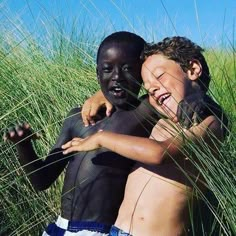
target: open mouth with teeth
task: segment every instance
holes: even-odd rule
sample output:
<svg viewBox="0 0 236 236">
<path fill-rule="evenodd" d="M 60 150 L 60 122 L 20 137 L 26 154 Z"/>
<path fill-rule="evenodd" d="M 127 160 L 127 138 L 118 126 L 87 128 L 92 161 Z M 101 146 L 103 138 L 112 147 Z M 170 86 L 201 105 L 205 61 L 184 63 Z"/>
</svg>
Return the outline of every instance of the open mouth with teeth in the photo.
<svg viewBox="0 0 236 236">
<path fill-rule="evenodd" d="M 116 86 L 112 86 L 109 90 L 109 91 L 113 96 L 121 98 L 125 96 L 126 94 L 125 90 L 121 87 L 118 85 L 114 85 Z"/>
<path fill-rule="evenodd" d="M 171 94 L 170 93 L 166 93 L 161 95 L 156 99 L 156 100 L 158 104 L 159 105 L 163 105 L 165 101 L 166 101 L 170 98 Z"/>
</svg>

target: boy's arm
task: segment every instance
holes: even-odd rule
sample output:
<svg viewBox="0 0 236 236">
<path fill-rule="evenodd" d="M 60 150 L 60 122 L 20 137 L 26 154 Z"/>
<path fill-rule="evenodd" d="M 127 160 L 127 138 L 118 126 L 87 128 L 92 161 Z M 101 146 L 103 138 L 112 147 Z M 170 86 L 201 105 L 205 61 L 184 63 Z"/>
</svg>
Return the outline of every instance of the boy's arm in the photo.
<svg viewBox="0 0 236 236">
<path fill-rule="evenodd" d="M 155 135 L 153 135 L 153 139 L 143 138 L 125 135 L 111 133 L 106 131 L 100 132 L 96 134 L 85 139 L 75 139 L 63 145 L 64 153 L 67 154 L 74 151 L 87 151 L 102 147 L 106 148 L 121 155 L 136 161 L 142 162 L 148 164 L 160 164 L 164 160 L 171 157 L 176 157 L 180 154 L 182 149 L 186 143 L 186 140 L 190 140 L 192 142 L 197 143 L 202 140 L 209 145 L 212 145 L 212 133 L 217 139 L 222 140 L 222 131 L 219 122 L 212 116 L 207 118 L 197 126 L 193 127 L 189 130 L 184 132 L 180 132 L 174 137 L 172 137 L 164 141 L 155 141 Z"/>
<path fill-rule="evenodd" d="M 32 140 L 37 139 L 39 136 L 31 130 L 30 125 L 27 123 L 23 123 L 21 124 L 14 126 L 16 127 L 11 127 L 5 132 L 4 137 L 3 136 L 4 141 L 10 141 L 14 143 L 18 153 L 19 159 L 19 161 L 22 166 L 27 174 L 29 179 L 33 186 L 37 189 L 38 183 L 41 178 L 39 176 L 39 172 L 36 171 L 41 168 L 43 162 L 39 158 L 34 150 L 32 143 Z"/>
<path fill-rule="evenodd" d="M 4 135 L 4 139 L 11 141 L 15 144 L 18 152 L 19 157 L 19 161 L 22 166 L 27 174 L 28 178 L 35 189 L 40 191 L 48 188 L 57 178 L 61 173 L 65 167 L 68 162 L 68 158 L 62 154 L 62 151 L 60 147 L 63 143 L 67 141 L 72 138 L 68 135 L 70 122 L 66 119 L 63 124 L 60 135 L 55 146 L 49 154 L 44 161 L 42 158 L 38 157 L 33 147 L 32 142 L 35 138 L 35 136 L 32 131 L 30 127 L 27 123 L 12 128 Z"/>
<path fill-rule="evenodd" d="M 209 107 L 209 97 L 202 93 L 198 93 L 197 95 L 190 95 L 188 96 L 178 104 L 178 108 L 177 115 L 175 122 L 179 122 L 182 126 L 188 129 L 194 124 L 199 124 L 199 119 L 205 112 Z M 91 97 L 86 100 L 82 108 L 82 112 L 81 112 L 84 125 L 87 126 L 96 124 L 96 118 L 98 111 L 105 107 L 106 109 L 106 116 L 110 116 L 112 112 L 113 106 L 110 102 L 106 99 L 101 90 L 100 90 Z M 145 105 L 148 109 L 149 117 L 153 115 L 154 121 L 158 115 L 156 109 L 154 112 L 154 108 L 146 102 L 148 95 L 146 94 L 140 98 L 141 102 L 141 106 L 137 107 L 136 111 L 140 110 L 141 111 L 139 107 L 144 107 L 142 103 L 145 103 Z M 142 112 L 144 113 L 147 111 Z"/>
</svg>

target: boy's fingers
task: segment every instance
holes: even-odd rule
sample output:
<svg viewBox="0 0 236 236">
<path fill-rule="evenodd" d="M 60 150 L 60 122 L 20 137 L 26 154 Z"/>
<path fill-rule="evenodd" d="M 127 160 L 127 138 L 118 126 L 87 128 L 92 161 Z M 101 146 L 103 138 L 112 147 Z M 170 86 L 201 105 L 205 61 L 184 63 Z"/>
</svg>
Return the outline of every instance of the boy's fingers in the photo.
<svg viewBox="0 0 236 236">
<path fill-rule="evenodd" d="M 83 122 L 85 127 L 89 126 L 90 124 L 90 120 L 88 111 L 84 111 L 83 113 L 81 112 Z"/>
<path fill-rule="evenodd" d="M 30 129 L 30 126 L 27 122 L 23 122 L 22 124 L 22 128 L 23 127 L 26 129 Z"/>
<path fill-rule="evenodd" d="M 42 138 L 42 135 L 39 133 L 35 133 L 34 137 L 36 138 L 34 139 L 38 139 Z"/>
<path fill-rule="evenodd" d="M 82 141 L 84 139 L 77 137 L 76 137 L 72 139 L 73 143 L 75 141 Z"/>
<path fill-rule="evenodd" d="M 92 118 L 90 117 L 95 117 L 97 114 L 99 109 L 99 105 L 97 104 L 92 104 L 90 108 L 89 117 Z"/>
<path fill-rule="evenodd" d="M 93 115 L 97 113 L 97 109 L 99 109 L 93 106 L 91 106 L 91 108 L 88 112 L 87 110 L 85 115 L 85 113 L 83 114 L 82 115 L 82 119 L 85 127 L 89 126 L 90 125 L 94 125 L 95 123 L 95 121 L 93 117 L 96 115 Z"/>
<path fill-rule="evenodd" d="M 89 124 L 89 122 L 87 118 L 89 113 L 88 109 L 86 107 L 85 109 L 85 104 L 82 108 L 81 113 L 82 119 L 85 126 L 88 126 Z"/>
<path fill-rule="evenodd" d="M 24 132 L 22 128 L 22 125 L 18 124 L 20 125 L 16 125 L 15 128 L 15 130 L 17 134 L 19 137 L 23 136 Z"/>
<path fill-rule="evenodd" d="M 66 149 L 70 147 L 71 146 L 71 142 L 73 141 L 70 141 L 66 143 L 61 146 L 62 149 Z"/>
<path fill-rule="evenodd" d="M 61 146 L 62 149 L 67 149 L 73 147 L 71 146 L 76 146 L 84 139 L 80 138 L 76 137 L 77 138 L 74 138 L 70 141 L 66 143 Z"/>
<path fill-rule="evenodd" d="M 9 137 L 7 132 L 6 131 L 3 135 L 3 141 L 6 142 L 7 141 Z"/>
<path fill-rule="evenodd" d="M 82 107 L 81 113 L 83 122 L 85 126 L 89 126 L 90 125 L 91 115 L 91 111 L 92 107 L 91 103 L 87 100 Z"/>
<path fill-rule="evenodd" d="M 185 117 L 187 118 L 183 121 L 182 126 L 184 129 L 189 129 L 191 126 L 192 122 L 189 118 Z"/>
<path fill-rule="evenodd" d="M 89 126 L 89 122 L 87 118 L 88 117 L 82 117 L 83 122 L 85 127 Z"/>
<path fill-rule="evenodd" d="M 94 103 L 92 105 L 91 103 L 90 109 L 87 116 L 87 120 L 90 126 L 91 125 L 95 125 L 95 123 L 96 123 L 94 118 L 95 118 L 98 113 L 98 112 L 100 108 L 100 106 L 98 104 Z"/>
<path fill-rule="evenodd" d="M 89 115 L 85 116 L 83 116 L 82 119 L 85 127 L 89 126 L 90 124 L 93 125 L 95 124 L 95 122 L 91 116 Z"/>
<path fill-rule="evenodd" d="M 83 139 L 81 138 L 76 137 L 76 138 L 73 139 L 70 144 L 72 146 L 76 146 L 80 144 Z"/>
<path fill-rule="evenodd" d="M 111 115 L 113 107 L 111 103 L 107 102 L 105 103 L 106 109 L 106 116 L 109 117 Z"/>
<path fill-rule="evenodd" d="M 14 137 L 16 132 L 15 133 L 15 128 L 13 127 L 12 127 L 8 128 L 8 130 L 9 138 L 13 138 Z"/>
<path fill-rule="evenodd" d="M 194 112 L 193 116 L 192 120 L 193 118 L 193 126 L 194 126 L 198 125 L 200 121 L 198 116 L 197 112 Z"/>
<path fill-rule="evenodd" d="M 63 151 L 63 154 L 67 154 L 73 152 L 80 151 L 78 146 L 72 146 Z"/>
<path fill-rule="evenodd" d="M 89 125 L 95 125 L 95 122 L 92 116 L 88 116 L 87 118 Z"/>
</svg>

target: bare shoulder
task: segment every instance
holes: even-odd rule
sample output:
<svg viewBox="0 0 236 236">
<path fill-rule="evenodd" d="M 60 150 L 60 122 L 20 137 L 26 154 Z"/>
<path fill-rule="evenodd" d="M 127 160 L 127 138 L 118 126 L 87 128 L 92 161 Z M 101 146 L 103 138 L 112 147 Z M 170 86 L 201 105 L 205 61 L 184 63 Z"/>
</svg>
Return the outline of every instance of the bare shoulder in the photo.
<svg viewBox="0 0 236 236">
<path fill-rule="evenodd" d="M 169 120 L 160 119 L 156 124 L 152 131 L 150 138 L 159 141 L 164 141 L 170 138 L 175 138 L 184 134 L 189 138 L 192 139 L 199 138 L 203 138 L 207 136 L 213 136 L 221 141 L 224 137 L 224 130 L 225 128 L 223 123 L 215 116 L 211 115 L 207 117 L 204 120 L 196 126 L 192 127 L 188 130 L 183 129 L 180 125 L 173 122 Z"/>
</svg>

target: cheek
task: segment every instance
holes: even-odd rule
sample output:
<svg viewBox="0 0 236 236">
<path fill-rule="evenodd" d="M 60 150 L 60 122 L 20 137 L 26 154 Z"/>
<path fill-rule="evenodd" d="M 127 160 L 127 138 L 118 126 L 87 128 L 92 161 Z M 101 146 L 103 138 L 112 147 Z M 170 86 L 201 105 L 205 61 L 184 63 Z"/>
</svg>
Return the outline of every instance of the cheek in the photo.
<svg viewBox="0 0 236 236">
<path fill-rule="evenodd" d="M 107 91 L 108 89 L 109 81 L 103 80 L 99 80 L 100 88 L 101 86 L 102 91 Z"/>
<path fill-rule="evenodd" d="M 147 82 L 148 81 L 143 79 L 143 87 L 144 87 L 146 91 L 148 91 L 150 87 L 150 84 Z"/>
</svg>

